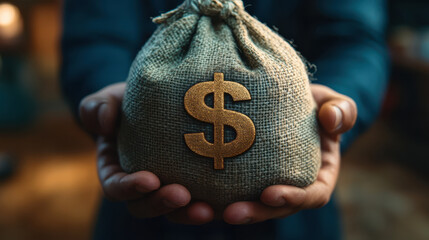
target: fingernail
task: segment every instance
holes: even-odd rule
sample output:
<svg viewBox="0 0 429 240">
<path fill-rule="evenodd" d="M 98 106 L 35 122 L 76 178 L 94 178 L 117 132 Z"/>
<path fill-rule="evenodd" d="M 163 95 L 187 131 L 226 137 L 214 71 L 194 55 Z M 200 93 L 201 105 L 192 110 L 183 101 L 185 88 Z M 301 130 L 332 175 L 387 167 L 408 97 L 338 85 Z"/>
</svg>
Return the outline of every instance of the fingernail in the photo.
<svg viewBox="0 0 429 240">
<path fill-rule="evenodd" d="M 335 112 L 335 127 L 334 131 L 339 130 L 342 126 L 342 112 L 340 108 L 336 106 L 333 106 L 333 108 Z"/>
<path fill-rule="evenodd" d="M 106 127 L 106 121 L 107 117 L 108 105 L 105 103 L 101 103 L 101 104 L 98 108 L 98 121 L 101 129 L 105 129 Z"/>
</svg>

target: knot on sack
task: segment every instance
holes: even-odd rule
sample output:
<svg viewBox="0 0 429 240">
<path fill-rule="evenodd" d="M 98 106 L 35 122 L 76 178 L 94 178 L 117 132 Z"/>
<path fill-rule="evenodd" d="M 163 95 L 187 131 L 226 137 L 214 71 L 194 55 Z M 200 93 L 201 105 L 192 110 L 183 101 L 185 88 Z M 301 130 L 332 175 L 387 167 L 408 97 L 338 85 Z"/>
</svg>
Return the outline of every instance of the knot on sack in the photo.
<svg viewBox="0 0 429 240">
<path fill-rule="evenodd" d="M 238 9 L 245 9 L 241 0 L 188 0 L 188 4 L 194 11 L 198 12 L 203 15 L 210 16 L 218 16 L 225 20 L 232 15 L 236 15 Z"/>
</svg>

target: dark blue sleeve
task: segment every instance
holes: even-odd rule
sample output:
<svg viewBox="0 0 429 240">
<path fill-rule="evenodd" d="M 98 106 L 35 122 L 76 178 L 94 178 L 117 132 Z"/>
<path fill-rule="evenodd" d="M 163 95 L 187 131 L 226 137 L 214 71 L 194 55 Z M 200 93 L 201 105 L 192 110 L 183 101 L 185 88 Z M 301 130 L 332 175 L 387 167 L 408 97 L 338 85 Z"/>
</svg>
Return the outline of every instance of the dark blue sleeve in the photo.
<svg viewBox="0 0 429 240">
<path fill-rule="evenodd" d="M 359 116 L 355 128 L 344 136 L 343 147 L 345 147 L 374 120 L 378 113 L 387 81 L 388 58 L 384 41 L 385 15 L 385 0 L 309 0 L 301 2 L 305 5 L 303 12 L 290 10 L 300 16 L 298 21 L 285 23 L 284 29 L 299 29 L 295 37 L 300 50 L 309 60 L 317 65 L 316 82 L 329 86 L 335 90 L 353 98 L 358 106 Z M 125 80 L 128 74 L 129 68 L 136 53 L 153 31 L 156 26 L 149 21 L 149 17 L 159 14 L 154 9 L 168 9 L 179 1 L 107 0 L 66 0 L 64 6 L 64 29 L 62 47 L 63 58 L 62 81 L 63 91 L 75 112 L 80 100 L 85 96 L 109 84 Z M 273 1 L 269 8 L 264 10 L 280 16 L 282 9 L 276 5 L 277 1 Z M 283 4 L 293 6 L 289 3 L 300 1 L 292 0 Z M 268 3 L 263 0 L 258 8 Z M 170 6 L 166 7 L 166 2 L 171 2 Z M 273 22 L 275 26 L 281 22 Z M 249 3 L 257 2 L 248 0 Z"/>
<path fill-rule="evenodd" d="M 110 84 L 126 80 L 130 66 L 136 54 L 143 44 L 147 34 L 152 32 L 154 27 L 149 18 L 148 10 L 149 6 L 143 7 L 143 1 L 137 0 L 65 0 L 64 5 L 64 25 L 62 43 L 62 55 L 63 60 L 61 77 L 63 93 L 70 104 L 75 114 L 79 103 L 82 98 Z"/>
<path fill-rule="evenodd" d="M 358 111 L 358 119 L 354 128 L 343 136 L 342 146 L 345 150 L 351 142 L 371 124 L 378 115 L 387 83 L 389 62 L 385 44 L 386 4 L 385 0 L 312 0 L 308 6 L 307 17 L 310 26 L 308 30 L 308 54 L 317 68 L 315 76 L 317 80 L 313 82 L 326 85 L 337 91 L 350 97 L 357 103 Z"/>
</svg>

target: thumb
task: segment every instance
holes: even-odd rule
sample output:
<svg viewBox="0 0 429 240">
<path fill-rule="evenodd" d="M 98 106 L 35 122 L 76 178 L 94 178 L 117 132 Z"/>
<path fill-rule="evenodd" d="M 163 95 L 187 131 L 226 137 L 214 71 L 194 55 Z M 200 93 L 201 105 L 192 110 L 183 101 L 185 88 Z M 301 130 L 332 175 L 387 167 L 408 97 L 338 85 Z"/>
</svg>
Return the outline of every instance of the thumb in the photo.
<svg viewBox="0 0 429 240">
<path fill-rule="evenodd" d="M 335 134 L 341 134 L 349 130 L 354 126 L 357 116 L 356 106 L 352 104 L 348 101 L 343 99 L 334 99 L 323 104 L 319 111 L 319 120 L 322 126 L 328 133 Z"/>
<path fill-rule="evenodd" d="M 349 130 L 353 127 L 356 121 L 357 117 L 357 107 L 355 103 L 351 98 L 336 92 L 328 87 L 323 86 L 314 84 L 312 87 L 312 92 L 319 109 L 318 115 L 319 121 L 324 130 L 328 133 L 337 135 L 344 133 Z"/>
<path fill-rule="evenodd" d="M 118 114 L 122 103 L 123 96 L 125 88 L 125 83 L 118 83 L 104 88 L 97 92 L 87 96 L 80 102 L 79 111 L 80 118 L 83 125 L 88 132 L 99 135 L 108 136 L 115 134 Z"/>
</svg>

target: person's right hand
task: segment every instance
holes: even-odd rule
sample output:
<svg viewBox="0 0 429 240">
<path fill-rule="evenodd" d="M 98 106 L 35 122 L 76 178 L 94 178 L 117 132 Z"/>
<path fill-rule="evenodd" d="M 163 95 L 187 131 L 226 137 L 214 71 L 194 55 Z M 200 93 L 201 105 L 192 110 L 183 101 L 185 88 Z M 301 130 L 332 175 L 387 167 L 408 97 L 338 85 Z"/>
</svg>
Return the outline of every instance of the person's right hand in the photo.
<svg viewBox="0 0 429 240">
<path fill-rule="evenodd" d="M 115 201 L 126 201 L 131 214 L 138 217 L 148 218 L 165 215 L 171 220 L 178 223 L 199 225 L 209 222 L 214 219 L 214 211 L 207 203 L 199 202 L 191 202 L 191 196 L 188 190 L 183 186 L 178 184 L 174 184 L 162 186 L 157 176 L 150 172 L 144 171 L 129 174 L 124 172 L 120 166 L 116 143 L 116 138 L 121 106 L 125 88 L 125 83 L 118 83 L 107 87 L 83 99 L 80 104 L 80 118 L 82 123 L 86 130 L 97 136 L 97 166 L 99 178 L 105 195 L 108 199 Z"/>
</svg>

